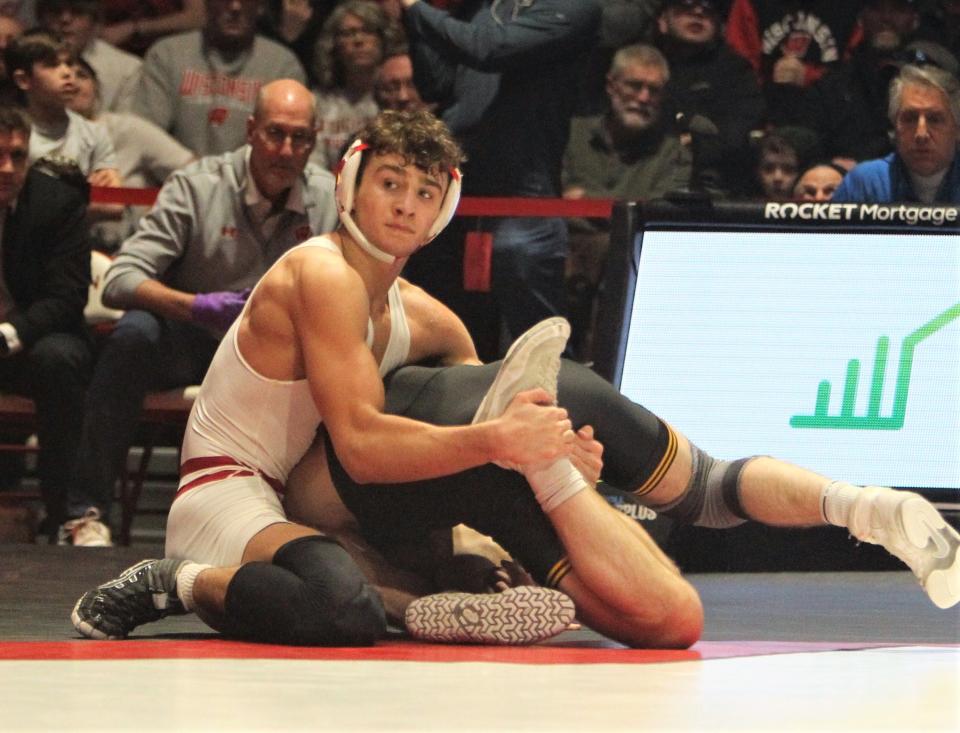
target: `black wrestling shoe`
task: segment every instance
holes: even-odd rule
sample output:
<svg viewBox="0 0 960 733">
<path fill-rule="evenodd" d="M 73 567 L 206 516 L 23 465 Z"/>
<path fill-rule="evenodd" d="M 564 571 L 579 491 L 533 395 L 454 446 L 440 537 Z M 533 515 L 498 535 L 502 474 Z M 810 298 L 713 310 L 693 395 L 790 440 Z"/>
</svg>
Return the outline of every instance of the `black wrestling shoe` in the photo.
<svg viewBox="0 0 960 733">
<path fill-rule="evenodd" d="M 161 619 L 172 614 L 182 614 L 186 612 L 176 594 L 177 571 L 188 561 L 172 559 L 142 561 L 127 569 L 117 578 L 101 585 L 81 596 L 74 607 L 71 617 L 75 629 L 84 636 L 96 639 L 124 639 L 135 628 L 142 624 Z"/>
<path fill-rule="evenodd" d="M 535 586 L 521 586 L 490 594 L 440 593 L 419 598 L 412 602 L 405 613 L 405 624 L 409 634 L 423 641 L 511 645 L 527 645 L 550 638 L 566 630 L 574 620 L 575 608 L 572 600 L 561 591 Z"/>
</svg>

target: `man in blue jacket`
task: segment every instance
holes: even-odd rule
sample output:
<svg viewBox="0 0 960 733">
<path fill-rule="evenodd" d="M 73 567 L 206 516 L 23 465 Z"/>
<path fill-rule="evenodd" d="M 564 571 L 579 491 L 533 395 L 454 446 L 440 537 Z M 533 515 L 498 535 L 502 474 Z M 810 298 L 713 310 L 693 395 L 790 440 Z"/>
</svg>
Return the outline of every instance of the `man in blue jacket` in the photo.
<svg viewBox="0 0 960 733">
<path fill-rule="evenodd" d="M 832 200 L 838 202 L 888 203 L 894 202 L 939 203 L 960 203 L 960 157 L 956 154 L 960 137 L 960 82 L 948 72 L 936 67 L 906 65 L 890 86 L 890 116 L 895 129 L 895 152 L 887 157 L 863 162 L 850 172 L 836 191 Z"/>
</svg>

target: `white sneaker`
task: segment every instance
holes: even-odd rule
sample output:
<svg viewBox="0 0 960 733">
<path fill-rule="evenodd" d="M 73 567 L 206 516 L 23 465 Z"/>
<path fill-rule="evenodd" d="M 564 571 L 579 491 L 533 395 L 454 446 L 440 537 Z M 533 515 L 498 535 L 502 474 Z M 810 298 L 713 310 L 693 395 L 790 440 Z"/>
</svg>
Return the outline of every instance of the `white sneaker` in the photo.
<svg viewBox="0 0 960 733">
<path fill-rule="evenodd" d="M 419 598 L 412 602 L 405 612 L 405 626 L 412 636 L 425 641 L 465 643 L 524 645 L 538 642 L 552 637 L 566 630 L 574 620 L 575 608 L 572 600 L 561 591 L 535 586 L 519 586 L 494 594 L 440 593 Z"/>
<path fill-rule="evenodd" d="M 560 357 L 570 335 L 570 325 L 564 317 L 553 317 L 540 322 L 516 339 L 508 351 L 492 384 L 480 405 L 472 422 L 479 423 L 499 417 L 519 392 L 535 388 L 542 388 L 556 400 L 557 392 L 557 380 L 560 367 Z"/>
<path fill-rule="evenodd" d="M 71 545 L 79 547 L 112 547 L 110 528 L 106 524 L 100 521 L 101 515 L 98 509 L 91 507 L 86 511 L 82 517 L 65 522 L 59 529 L 57 545 Z"/>
<path fill-rule="evenodd" d="M 907 565 L 919 580 L 925 591 L 936 606 L 946 609 L 960 602 L 960 536 L 928 501 L 915 493 L 872 486 L 864 487 L 851 506 L 849 524 L 852 535 L 862 541 L 881 545 Z"/>
</svg>

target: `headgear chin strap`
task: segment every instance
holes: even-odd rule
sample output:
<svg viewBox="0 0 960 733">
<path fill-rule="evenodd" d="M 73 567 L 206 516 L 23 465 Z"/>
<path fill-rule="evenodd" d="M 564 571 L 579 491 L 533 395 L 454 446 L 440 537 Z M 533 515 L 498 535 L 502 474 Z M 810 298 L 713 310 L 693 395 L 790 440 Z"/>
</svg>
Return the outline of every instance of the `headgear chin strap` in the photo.
<svg viewBox="0 0 960 733">
<path fill-rule="evenodd" d="M 377 260 L 390 264 L 396 262 L 396 257 L 384 251 L 368 240 L 356 224 L 351 215 L 357 184 L 357 179 L 363 151 L 370 147 L 358 138 L 349 147 L 338 165 L 336 172 L 336 189 L 335 194 L 340 221 L 354 240 L 369 254 Z M 450 178 L 439 212 L 428 232 L 427 237 L 423 244 L 429 243 L 447 226 L 453 217 L 458 204 L 461 190 L 461 173 L 457 167 L 449 170 Z"/>
</svg>

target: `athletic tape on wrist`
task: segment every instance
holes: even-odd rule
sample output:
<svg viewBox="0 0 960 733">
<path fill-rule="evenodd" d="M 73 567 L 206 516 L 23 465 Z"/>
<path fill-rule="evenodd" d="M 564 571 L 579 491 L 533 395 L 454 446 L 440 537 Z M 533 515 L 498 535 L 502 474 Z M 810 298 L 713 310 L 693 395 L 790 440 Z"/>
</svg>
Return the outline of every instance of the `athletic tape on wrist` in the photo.
<svg viewBox="0 0 960 733">
<path fill-rule="evenodd" d="M 545 467 L 527 471 L 525 475 L 532 488 L 539 503 L 545 513 L 549 513 L 574 496 L 589 487 L 582 475 L 573 465 L 568 458 L 563 457 Z"/>
</svg>

